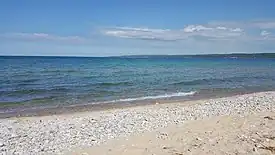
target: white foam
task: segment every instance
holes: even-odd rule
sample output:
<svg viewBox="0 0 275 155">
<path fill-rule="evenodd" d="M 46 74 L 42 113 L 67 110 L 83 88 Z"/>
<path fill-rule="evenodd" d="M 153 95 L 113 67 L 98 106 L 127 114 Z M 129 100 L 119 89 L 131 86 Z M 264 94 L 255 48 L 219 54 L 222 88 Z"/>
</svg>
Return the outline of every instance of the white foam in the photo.
<svg viewBox="0 0 275 155">
<path fill-rule="evenodd" d="M 188 96 L 194 95 L 197 92 L 195 91 L 192 91 L 188 92 L 180 92 L 168 94 L 161 95 L 151 96 L 147 96 L 135 98 L 128 98 L 115 100 L 103 102 L 100 103 L 107 103 L 122 102 L 127 102 L 134 101 L 145 100 L 154 99 L 169 98 L 173 97 Z"/>
<path fill-rule="evenodd" d="M 191 91 L 189 92 L 180 92 L 168 94 L 152 96 L 147 96 L 135 98 L 129 98 L 114 100 L 101 102 L 91 103 L 88 104 L 98 104 L 107 103 L 124 102 L 139 101 L 153 99 L 169 98 L 173 97 L 188 96 L 194 95 L 197 92 L 195 91 Z M 37 109 L 56 108 L 58 108 L 58 105 L 54 106 L 50 106 L 40 107 L 27 108 L 17 109 L 9 109 L 8 111 L 2 110 L 0 110 L 0 114 L 3 114 L 9 112 L 23 111 L 28 109 L 32 110 Z M 89 105 L 87 104 L 75 104 L 73 105 L 66 105 L 66 107 L 72 107 L 84 105 Z"/>
</svg>

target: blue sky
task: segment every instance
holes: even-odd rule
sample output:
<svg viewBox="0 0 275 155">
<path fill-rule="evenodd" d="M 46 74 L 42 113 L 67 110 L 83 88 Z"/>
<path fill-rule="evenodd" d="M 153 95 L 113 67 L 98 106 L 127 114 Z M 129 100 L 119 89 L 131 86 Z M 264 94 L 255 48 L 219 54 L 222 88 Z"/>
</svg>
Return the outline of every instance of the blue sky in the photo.
<svg viewBox="0 0 275 155">
<path fill-rule="evenodd" d="M 78 1 L 72 0 L 50 0 L 46 1 L 28 0 L 4 0 L 0 2 L 0 55 L 54 55 L 77 56 L 99 56 L 149 54 L 196 54 L 219 53 L 240 53 L 275 52 L 275 0 L 269 0 L 262 1 L 256 0 L 195 0 L 191 1 L 179 0 L 141 0 L 137 1 L 121 0 L 103 0 L 99 1 L 87 0 Z"/>
</svg>

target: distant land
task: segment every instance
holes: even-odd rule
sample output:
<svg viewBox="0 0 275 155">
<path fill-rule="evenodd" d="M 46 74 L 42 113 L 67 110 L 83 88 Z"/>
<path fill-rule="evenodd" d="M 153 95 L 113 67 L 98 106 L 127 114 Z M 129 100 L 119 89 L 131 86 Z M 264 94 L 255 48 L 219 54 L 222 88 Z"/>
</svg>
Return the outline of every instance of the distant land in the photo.
<svg viewBox="0 0 275 155">
<path fill-rule="evenodd" d="M 131 55 L 113 56 L 105 56 L 105 58 L 271 58 L 275 58 L 275 53 L 233 53 L 229 54 L 203 54 L 185 55 Z M 104 58 L 104 57 L 85 56 L 19 56 L 11 56 L 5 55 L 1 56 L 0 54 L 0 57 L 6 57 L 4 58 L 12 57 L 10 58 L 19 57 L 31 57 L 35 58 L 40 57 L 46 58 L 44 57 L 55 58 L 59 57 L 62 58 L 72 58 L 76 57 L 87 58 Z"/>
<path fill-rule="evenodd" d="M 117 56 L 117 57 L 134 58 L 140 58 L 157 57 L 166 57 L 189 58 L 275 58 L 275 53 L 233 53 L 231 54 L 207 54 L 189 55 L 133 55 Z"/>
</svg>

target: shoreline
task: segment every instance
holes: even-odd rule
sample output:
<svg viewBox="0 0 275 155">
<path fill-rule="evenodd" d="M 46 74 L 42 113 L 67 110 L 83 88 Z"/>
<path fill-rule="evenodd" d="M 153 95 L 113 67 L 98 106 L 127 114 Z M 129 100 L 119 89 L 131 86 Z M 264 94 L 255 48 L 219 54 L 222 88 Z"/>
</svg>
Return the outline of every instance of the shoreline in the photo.
<svg viewBox="0 0 275 155">
<path fill-rule="evenodd" d="M 85 112 L 102 111 L 114 109 L 122 109 L 127 108 L 144 106 L 153 105 L 157 103 L 160 104 L 181 103 L 185 104 L 185 103 L 198 101 L 202 100 L 217 99 L 226 97 L 230 97 L 239 95 L 243 95 L 256 93 L 267 92 L 271 92 L 274 90 L 270 90 L 268 91 L 257 91 L 259 92 L 251 91 L 239 91 L 227 93 L 222 93 L 217 95 L 211 94 L 197 95 L 197 94 L 189 96 L 185 96 L 184 98 L 174 99 L 168 99 L 170 98 L 163 99 L 145 100 L 141 101 L 123 102 L 106 103 L 94 104 L 87 103 L 85 104 L 63 105 L 52 107 L 39 107 L 18 111 L 20 110 L 15 110 L 13 111 L 0 113 L 0 119 L 6 118 L 19 117 L 28 117 L 43 116 L 58 115 L 74 113 Z"/>
<path fill-rule="evenodd" d="M 54 115 L 27 117 L 16 117 L 0 119 L 0 144 L 0 148 L 4 153 L 19 154 L 65 154 L 65 152 L 70 152 L 76 149 L 87 148 L 104 144 L 111 140 L 139 134 L 146 132 L 152 132 L 174 125 L 179 126 L 190 120 L 202 120 L 207 118 L 223 116 L 243 116 L 263 112 L 275 112 L 275 91 L 268 92 L 263 92 L 213 99 L 184 102 L 133 107 L 100 111 L 69 113 L 61 115 Z"/>
</svg>

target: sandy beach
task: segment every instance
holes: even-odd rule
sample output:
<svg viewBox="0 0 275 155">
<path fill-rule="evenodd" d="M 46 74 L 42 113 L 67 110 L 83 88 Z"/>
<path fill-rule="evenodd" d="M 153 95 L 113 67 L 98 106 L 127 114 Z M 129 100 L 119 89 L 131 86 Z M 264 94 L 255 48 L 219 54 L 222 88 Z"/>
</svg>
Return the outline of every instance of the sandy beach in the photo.
<svg viewBox="0 0 275 155">
<path fill-rule="evenodd" d="M 146 154 L 165 155 L 206 154 L 210 155 L 215 154 L 256 154 L 254 155 L 263 154 L 275 154 L 275 112 L 262 112 L 260 113 L 254 114 L 238 117 L 240 116 L 222 116 L 209 119 L 190 121 L 188 121 L 182 125 L 172 125 L 166 128 L 153 132 L 147 132 L 142 134 L 131 136 L 117 140 L 113 140 L 104 145 L 101 146 L 83 149 L 77 149 L 67 154 L 75 155 L 88 154 L 113 155 L 142 155 Z"/>
<path fill-rule="evenodd" d="M 255 93 L 221 98 L 175 103 L 160 104 L 99 111 L 87 112 L 77 112 L 69 114 L 27 117 L 19 117 L 5 118 L 0 120 L 0 150 L 1 154 L 115 154 L 171 154 L 175 155 L 188 154 L 269 154 L 274 153 L 275 105 L 275 92 L 271 91 L 267 92 Z"/>
</svg>

